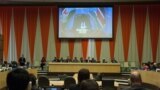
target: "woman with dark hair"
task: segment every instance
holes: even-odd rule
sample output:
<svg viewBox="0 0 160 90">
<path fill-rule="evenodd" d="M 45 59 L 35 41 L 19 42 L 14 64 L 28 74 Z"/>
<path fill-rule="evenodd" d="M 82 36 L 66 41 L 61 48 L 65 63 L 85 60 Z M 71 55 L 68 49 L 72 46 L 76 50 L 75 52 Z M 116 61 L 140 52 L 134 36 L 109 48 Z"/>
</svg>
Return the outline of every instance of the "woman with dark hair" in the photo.
<svg viewBox="0 0 160 90">
<path fill-rule="evenodd" d="M 43 70 L 46 63 L 46 61 L 45 57 L 42 57 L 41 62 L 41 69 Z"/>
</svg>

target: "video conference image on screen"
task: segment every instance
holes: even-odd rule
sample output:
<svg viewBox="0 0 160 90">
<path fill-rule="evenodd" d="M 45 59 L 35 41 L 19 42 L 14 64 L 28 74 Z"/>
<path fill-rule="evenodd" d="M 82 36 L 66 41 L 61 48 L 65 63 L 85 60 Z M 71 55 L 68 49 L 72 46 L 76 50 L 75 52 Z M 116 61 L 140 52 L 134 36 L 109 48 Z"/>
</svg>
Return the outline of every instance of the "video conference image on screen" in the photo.
<svg viewBox="0 0 160 90">
<path fill-rule="evenodd" d="M 111 7 L 63 7 L 59 8 L 59 38 L 112 38 L 112 34 L 113 30 L 112 26 L 113 16 L 112 17 L 113 12 L 113 8 Z"/>
</svg>

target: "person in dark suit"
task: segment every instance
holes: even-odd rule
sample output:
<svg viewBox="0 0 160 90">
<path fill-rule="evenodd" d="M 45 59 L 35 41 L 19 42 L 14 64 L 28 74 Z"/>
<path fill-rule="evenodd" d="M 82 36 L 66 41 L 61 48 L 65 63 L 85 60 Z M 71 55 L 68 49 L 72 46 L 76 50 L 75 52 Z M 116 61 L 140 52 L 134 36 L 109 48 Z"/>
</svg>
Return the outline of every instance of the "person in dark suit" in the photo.
<svg viewBox="0 0 160 90">
<path fill-rule="evenodd" d="M 152 90 L 145 87 L 142 85 L 142 81 L 140 73 L 137 71 L 132 71 L 130 76 L 131 86 L 127 88 L 121 89 L 124 90 Z"/>
<path fill-rule="evenodd" d="M 27 90 L 30 79 L 28 71 L 25 71 L 27 70 L 20 68 L 16 68 L 18 69 L 13 70 L 7 74 L 7 76 L 6 80 L 7 86 L 8 89 L 6 90 Z"/>
<path fill-rule="evenodd" d="M 41 69 L 43 70 L 46 63 L 46 61 L 45 57 L 42 57 L 41 62 Z"/>
<path fill-rule="evenodd" d="M 62 56 L 60 59 L 60 62 L 64 62 L 64 60 Z"/>
<path fill-rule="evenodd" d="M 9 67 L 9 63 L 6 61 L 4 61 L 2 65 L 2 67 Z"/>
<path fill-rule="evenodd" d="M 96 61 L 93 57 L 91 60 L 92 63 L 96 63 Z"/>
<path fill-rule="evenodd" d="M 84 61 L 82 56 L 81 58 L 80 56 L 80 62 L 83 62 Z"/>
<path fill-rule="evenodd" d="M 84 59 L 85 64 L 86 63 L 91 62 L 91 60 L 89 56 L 88 58 Z"/>
<path fill-rule="evenodd" d="M 104 62 L 102 63 L 108 63 L 106 59 L 101 60 Z"/>
<path fill-rule="evenodd" d="M 78 73 L 78 84 L 73 86 L 68 89 L 71 90 L 80 90 L 80 86 L 82 81 L 85 80 L 89 79 L 90 77 L 90 73 L 88 69 L 80 69 Z"/>
<path fill-rule="evenodd" d="M 80 86 L 80 90 L 100 90 L 98 84 L 95 80 L 88 79 L 83 81 L 82 81 Z"/>
<path fill-rule="evenodd" d="M 19 65 L 21 66 L 25 66 L 26 60 L 23 54 L 22 53 L 22 57 L 19 58 Z"/>
<path fill-rule="evenodd" d="M 73 62 L 78 62 L 78 61 L 77 57 L 74 57 Z"/>
<path fill-rule="evenodd" d="M 72 62 L 72 60 L 68 55 L 65 61 L 68 62 Z"/>
<path fill-rule="evenodd" d="M 112 58 L 111 61 L 113 63 L 118 63 L 118 61 L 114 58 Z"/>
<path fill-rule="evenodd" d="M 55 58 L 51 61 L 54 62 L 58 62 L 60 60 L 56 57 L 53 57 Z"/>
</svg>

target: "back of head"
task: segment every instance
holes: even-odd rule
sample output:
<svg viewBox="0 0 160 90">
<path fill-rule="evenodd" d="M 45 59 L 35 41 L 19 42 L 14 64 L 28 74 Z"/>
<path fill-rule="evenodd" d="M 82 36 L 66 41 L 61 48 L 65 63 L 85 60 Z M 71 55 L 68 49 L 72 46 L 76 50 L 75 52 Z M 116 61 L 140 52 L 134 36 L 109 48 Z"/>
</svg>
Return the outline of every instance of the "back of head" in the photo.
<svg viewBox="0 0 160 90">
<path fill-rule="evenodd" d="M 36 86 L 36 79 L 37 79 L 35 75 L 31 73 L 29 74 L 30 78 L 31 83 L 32 81 L 32 86 Z"/>
<path fill-rule="evenodd" d="M 137 71 L 132 71 L 131 74 L 130 78 L 131 82 L 131 85 L 141 85 L 142 83 L 141 76 L 139 72 Z"/>
<path fill-rule="evenodd" d="M 86 80 L 82 81 L 80 86 L 80 90 L 99 90 L 99 87 L 96 81 L 88 79 L 89 80 Z"/>
<path fill-rule="evenodd" d="M 26 90 L 29 83 L 29 74 L 26 70 L 21 68 L 16 68 L 18 69 L 15 69 L 12 71 L 8 73 L 7 78 L 7 86 L 9 89 L 10 90 Z"/>
<path fill-rule="evenodd" d="M 80 83 L 82 81 L 90 78 L 90 73 L 88 69 L 81 69 L 78 73 L 78 82 Z"/>
</svg>

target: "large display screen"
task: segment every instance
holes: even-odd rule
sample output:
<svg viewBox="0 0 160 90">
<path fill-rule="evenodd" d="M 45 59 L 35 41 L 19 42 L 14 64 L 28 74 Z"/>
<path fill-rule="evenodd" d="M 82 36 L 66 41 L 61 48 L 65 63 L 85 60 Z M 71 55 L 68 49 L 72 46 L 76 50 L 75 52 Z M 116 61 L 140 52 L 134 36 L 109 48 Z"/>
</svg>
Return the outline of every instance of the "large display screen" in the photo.
<svg viewBox="0 0 160 90">
<path fill-rule="evenodd" d="M 113 25 L 112 27 L 113 21 L 113 7 L 59 7 L 59 32 L 58 34 L 59 38 L 112 38 L 113 36 Z"/>
</svg>

